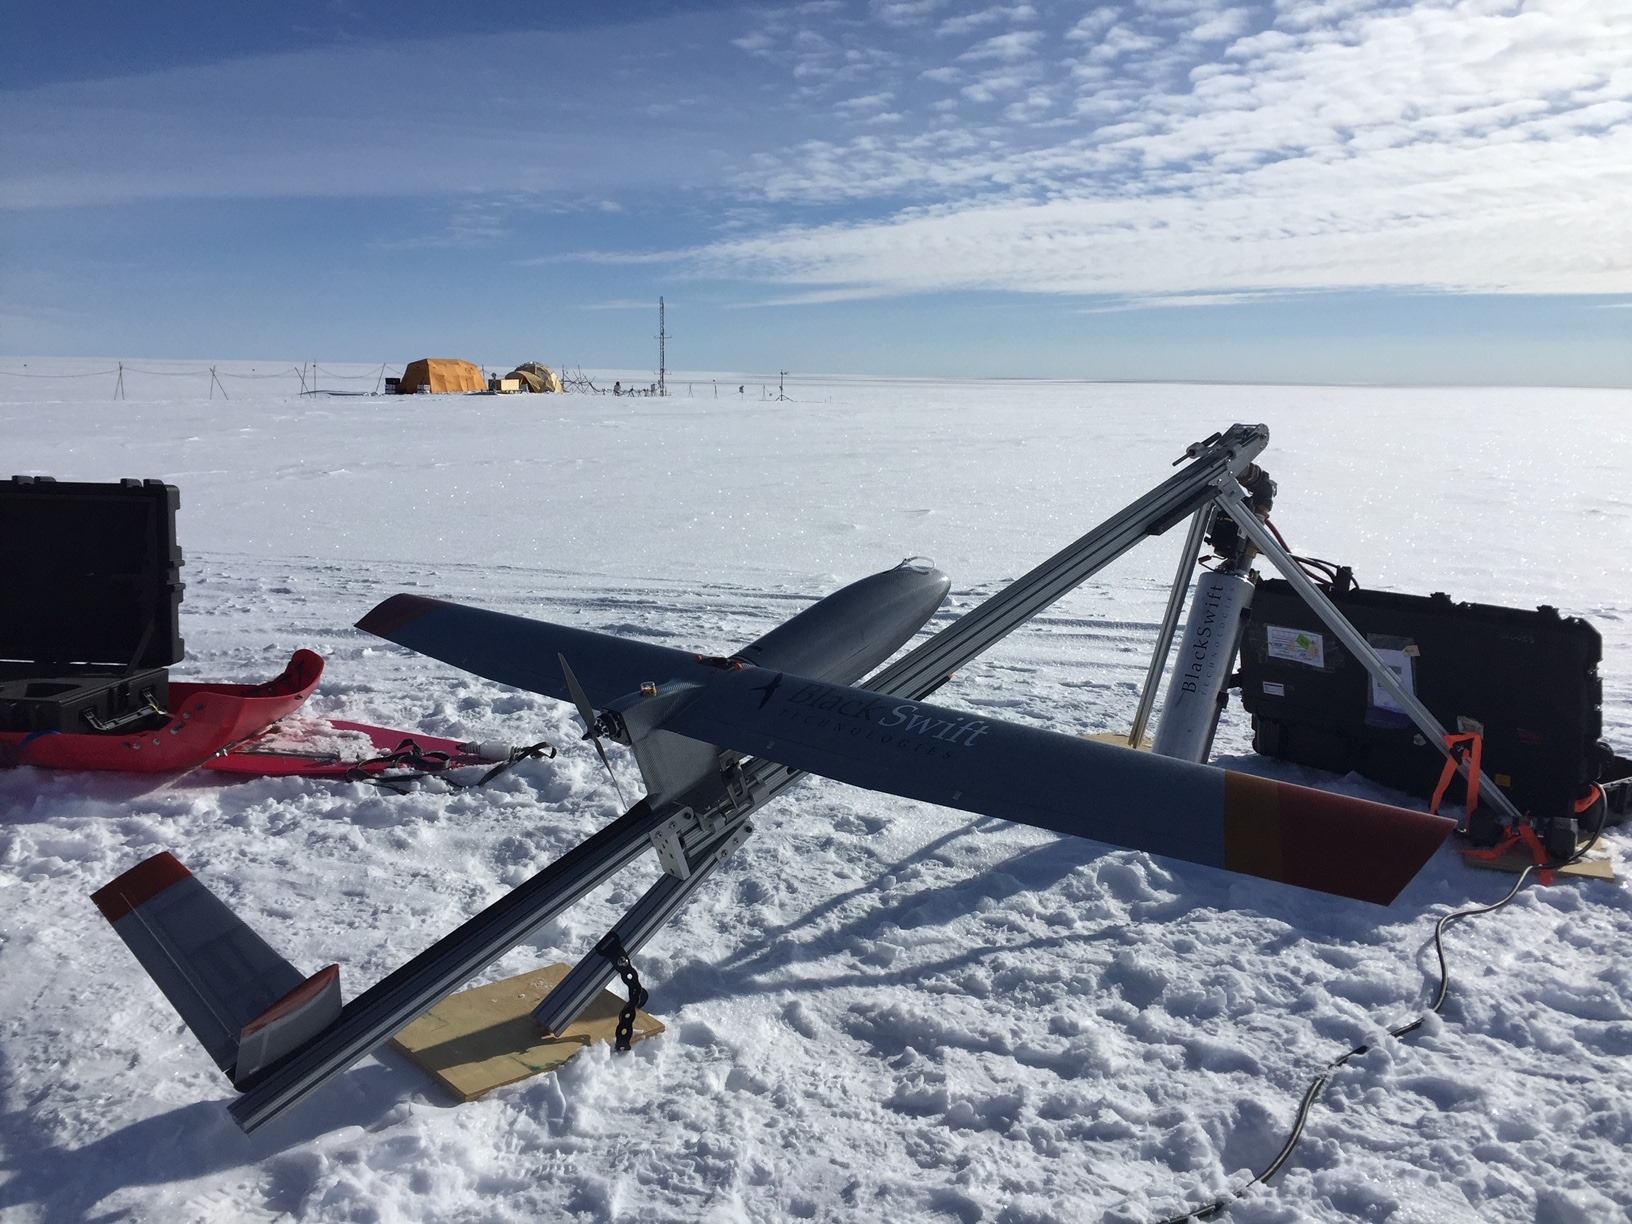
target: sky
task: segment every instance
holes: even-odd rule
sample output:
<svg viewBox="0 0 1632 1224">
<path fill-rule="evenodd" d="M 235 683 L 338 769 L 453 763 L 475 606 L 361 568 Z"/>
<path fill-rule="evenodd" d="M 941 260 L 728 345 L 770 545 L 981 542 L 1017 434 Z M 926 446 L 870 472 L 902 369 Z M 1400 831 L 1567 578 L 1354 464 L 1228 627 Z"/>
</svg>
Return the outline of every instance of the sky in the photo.
<svg viewBox="0 0 1632 1224">
<path fill-rule="evenodd" d="M 656 372 L 661 296 L 668 369 L 1162 380 L 1632 386 L 1632 8 L 1622 0 L 1132 0 L 1121 3 L 958 4 L 947 0 L 535 4 L 299 0 L 277 5 L 10 0 L 0 12 L 0 352 L 14 356 L 223 357 L 403 362 L 423 355 Z"/>
</svg>

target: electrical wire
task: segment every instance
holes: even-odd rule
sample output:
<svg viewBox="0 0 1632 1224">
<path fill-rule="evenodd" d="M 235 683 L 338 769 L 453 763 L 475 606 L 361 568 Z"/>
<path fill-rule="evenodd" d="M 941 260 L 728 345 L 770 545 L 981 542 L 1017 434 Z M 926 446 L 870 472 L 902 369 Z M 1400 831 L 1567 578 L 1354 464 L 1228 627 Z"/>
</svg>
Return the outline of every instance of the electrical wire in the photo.
<svg viewBox="0 0 1632 1224">
<path fill-rule="evenodd" d="M 246 380 L 283 379 L 299 376 L 299 372 L 295 367 L 291 367 L 286 370 L 266 374 L 254 373 L 238 373 L 227 371 L 219 371 L 216 377 Z"/>
<path fill-rule="evenodd" d="M 378 371 L 372 371 L 361 374 L 343 374 L 315 366 L 311 367 L 314 372 L 322 373 L 325 377 L 356 381 L 363 380 L 376 380 L 379 376 Z"/>
<path fill-rule="evenodd" d="M 1334 1072 L 1356 1057 L 1370 1051 L 1370 1043 L 1353 1048 L 1331 1061 L 1310 1084 L 1299 1105 L 1290 1135 L 1280 1151 L 1265 1169 L 1237 1190 L 1204 1205 L 1162 1220 L 1159 1224 L 1182 1224 L 1186 1222 L 1212 1219 L 1240 1200 L 1256 1185 L 1266 1184 L 1286 1163 L 1301 1139 L 1312 1108 Z M 1388 1037 L 1401 1038 L 1421 1027 L 1430 1014 L 1439 1014 L 1447 998 L 1451 980 L 1443 943 L 1443 932 L 1454 922 L 1502 909 L 1515 898 L 1537 867 L 1533 865 L 1525 868 L 1507 894 L 1492 904 L 1453 911 L 1441 917 L 1434 927 L 1433 942 L 1439 967 L 1440 983 L 1436 996 L 1427 1011 L 1408 1022 L 1387 1030 Z M 1590 842 L 1572 857 L 1552 866 L 1562 866 L 1574 861 L 1592 847 Z"/>
<path fill-rule="evenodd" d="M 1328 585 L 1335 585 L 1338 580 L 1338 567 L 1335 563 L 1318 558 L 1294 554 L 1284 537 L 1272 521 L 1267 517 L 1262 521 L 1281 546 L 1311 580 Z M 1354 584 L 1357 590 L 1359 584 Z"/>
<path fill-rule="evenodd" d="M 0 374 L 13 377 L 52 379 L 99 377 L 113 376 L 119 373 L 118 369 L 113 370 L 58 374 L 45 374 L 14 371 L 0 370 Z"/>
</svg>

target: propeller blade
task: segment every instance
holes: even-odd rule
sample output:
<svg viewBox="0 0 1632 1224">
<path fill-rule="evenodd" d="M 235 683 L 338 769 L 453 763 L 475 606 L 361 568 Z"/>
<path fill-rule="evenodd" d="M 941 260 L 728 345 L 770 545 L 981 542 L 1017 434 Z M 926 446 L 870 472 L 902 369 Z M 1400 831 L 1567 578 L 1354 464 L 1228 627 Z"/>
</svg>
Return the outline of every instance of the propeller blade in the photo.
<svg viewBox="0 0 1632 1224">
<path fill-rule="evenodd" d="M 627 807 L 627 802 L 623 795 L 599 736 L 592 736 L 593 743 L 608 773 L 610 779 L 619 798 L 620 804 Z"/>
<path fill-rule="evenodd" d="M 585 725 L 585 738 L 591 739 L 623 807 L 628 806 L 596 728 L 598 721 L 585 693 L 572 670 L 564 654 L 558 653 L 558 658 L 569 693 Z"/>
<path fill-rule="evenodd" d="M 596 717 L 586 695 L 563 653 L 558 653 L 557 657 L 562 669 L 569 694 L 579 713 L 586 727 L 586 735 L 593 736 Z"/>
</svg>

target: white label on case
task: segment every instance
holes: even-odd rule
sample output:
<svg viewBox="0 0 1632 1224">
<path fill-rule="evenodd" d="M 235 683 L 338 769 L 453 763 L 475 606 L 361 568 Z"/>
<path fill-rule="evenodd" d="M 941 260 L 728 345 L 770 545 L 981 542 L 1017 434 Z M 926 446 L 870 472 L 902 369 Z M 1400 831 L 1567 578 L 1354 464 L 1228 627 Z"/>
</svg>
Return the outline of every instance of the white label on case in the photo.
<svg viewBox="0 0 1632 1224">
<path fill-rule="evenodd" d="M 1319 669 L 1324 667 L 1324 640 L 1321 634 L 1302 630 L 1272 625 L 1266 625 L 1268 657 L 1295 662 Z"/>
<path fill-rule="evenodd" d="M 1414 671 L 1413 658 L 1403 650 L 1399 650 L 1373 647 L 1379 658 L 1394 675 L 1404 690 L 1414 696 Z M 1371 702 L 1374 707 L 1400 714 L 1407 713 L 1403 707 L 1376 677 L 1371 677 Z"/>
</svg>

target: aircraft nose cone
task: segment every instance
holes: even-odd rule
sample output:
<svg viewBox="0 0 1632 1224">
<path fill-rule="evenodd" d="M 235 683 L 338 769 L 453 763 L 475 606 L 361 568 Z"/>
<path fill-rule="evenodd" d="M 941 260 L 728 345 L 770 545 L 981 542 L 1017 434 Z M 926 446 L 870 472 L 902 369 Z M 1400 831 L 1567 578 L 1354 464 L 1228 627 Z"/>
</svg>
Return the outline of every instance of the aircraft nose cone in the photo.
<svg viewBox="0 0 1632 1224">
<path fill-rule="evenodd" d="M 944 600 L 951 584 L 948 576 L 935 569 L 904 565 L 866 577 L 830 594 L 738 653 L 738 658 L 755 665 L 837 683 L 858 681 L 896 652 L 925 624 Z"/>
<path fill-rule="evenodd" d="M 904 601 L 910 603 L 913 609 L 911 615 L 916 617 L 913 626 L 914 631 L 928 621 L 945 600 L 950 590 L 951 581 L 948 575 L 932 566 L 921 570 L 911 569 L 904 571 L 912 575 L 915 580 L 906 586 L 902 592 Z"/>
</svg>

